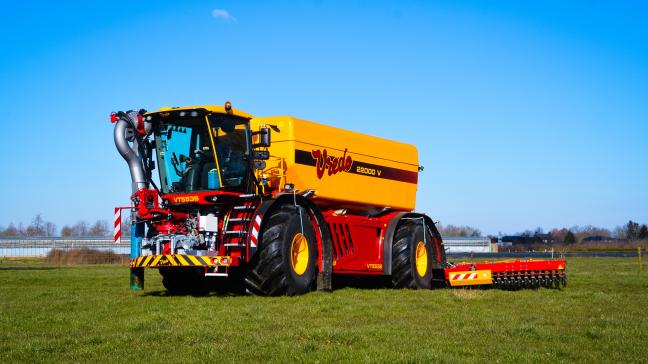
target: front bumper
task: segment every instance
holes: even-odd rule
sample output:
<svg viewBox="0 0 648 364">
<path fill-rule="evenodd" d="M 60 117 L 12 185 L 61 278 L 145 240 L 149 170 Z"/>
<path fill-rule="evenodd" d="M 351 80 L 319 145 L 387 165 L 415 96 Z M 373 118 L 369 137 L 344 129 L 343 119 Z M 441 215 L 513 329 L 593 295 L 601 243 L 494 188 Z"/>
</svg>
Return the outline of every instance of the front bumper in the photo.
<svg viewBox="0 0 648 364">
<path fill-rule="evenodd" d="M 232 260 L 230 256 L 207 256 L 180 254 L 163 254 L 159 255 L 148 255 L 135 258 L 130 261 L 130 268 L 140 268 L 179 267 L 195 266 L 210 267 L 220 267 L 218 266 L 230 267 Z"/>
</svg>

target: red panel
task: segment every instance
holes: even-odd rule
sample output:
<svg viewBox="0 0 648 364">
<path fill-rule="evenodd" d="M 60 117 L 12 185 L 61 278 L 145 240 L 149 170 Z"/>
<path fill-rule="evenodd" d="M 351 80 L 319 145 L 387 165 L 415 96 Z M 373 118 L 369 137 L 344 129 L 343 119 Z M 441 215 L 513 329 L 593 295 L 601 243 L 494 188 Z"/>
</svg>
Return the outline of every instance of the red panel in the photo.
<svg viewBox="0 0 648 364">
<path fill-rule="evenodd" d="M 333 242 L 334 262 L 333 273 L 362 274 L 382 274 L 383 270 L 382 263 L 384 234 L 388 223 L 397 212 L 392 213 L 376 218 L 346 214 L 342 215 L 337 215 L 328 210 L 324 215 L 330 229 Z"/>
</svg>

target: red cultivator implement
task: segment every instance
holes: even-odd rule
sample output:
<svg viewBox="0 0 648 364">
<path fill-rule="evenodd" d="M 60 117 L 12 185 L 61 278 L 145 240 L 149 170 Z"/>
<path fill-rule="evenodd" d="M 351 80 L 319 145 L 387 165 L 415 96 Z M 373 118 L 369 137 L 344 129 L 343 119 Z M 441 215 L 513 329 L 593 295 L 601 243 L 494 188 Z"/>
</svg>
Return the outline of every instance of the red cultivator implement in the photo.
<svg viewBox="0 0 648 364">
<path fill-rule="evenodd" d="M 474 263 L 462 263 L 451 266 L 445 270 L 446 280 L 449 286 L 490 285 L 496 288 L 511 290 L 527 288 L 556 288 L 565 287 L 567 282 L 565 270 L 566 260 L 513 260 L 509 261 Z"/>
</svg>

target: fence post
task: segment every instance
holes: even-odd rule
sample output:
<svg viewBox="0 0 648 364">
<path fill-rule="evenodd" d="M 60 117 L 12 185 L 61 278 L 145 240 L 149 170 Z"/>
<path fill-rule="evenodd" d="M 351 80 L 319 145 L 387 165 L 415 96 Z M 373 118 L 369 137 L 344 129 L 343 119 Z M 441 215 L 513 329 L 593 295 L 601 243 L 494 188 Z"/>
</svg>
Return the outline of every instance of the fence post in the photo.
<svg viewBox="0 0 648 364">
<path fill-rule="evenodd" d="M 640 273 L 643 272 L 643 268 L 642 255 L 641 247 L 638 247 L 637 249 L 639 264 L 639 269 Z"/>
<path fill-rule="evenodd" d="M 131 259 L 138 258 L 141 254 L 141 245 L 142 239 L 144 235 L 144 222 L 137 222 L 133 221 L 131 227 L 131 248 L 130 257 Z M 130 272 L 130 290 L 140 290 L 144 289 L 144 268 L 137 268 L 131 267 Z"/>
</svg>

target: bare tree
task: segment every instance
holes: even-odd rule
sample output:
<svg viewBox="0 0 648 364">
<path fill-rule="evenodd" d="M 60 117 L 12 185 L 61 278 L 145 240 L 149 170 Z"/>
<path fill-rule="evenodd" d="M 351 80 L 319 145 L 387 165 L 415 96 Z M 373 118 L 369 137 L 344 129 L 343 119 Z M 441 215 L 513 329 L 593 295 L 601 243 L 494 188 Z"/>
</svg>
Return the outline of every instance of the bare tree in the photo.
<svg viewBox="0 0 648 364">
<path fill-rule="evenodd" d="M 44 231 L 44 224 L 45 222 L 43 218 L 41 213 L 37 213 L 39 214 L 36 214 L 32 221 L 32 225 L 37 234 L 42 235 Z"/>
<path fill-rule="evenodd" d="M 471 237 L 477 237 L 481 236 L 481 232 L 479 229 L 468 226 L 457 226 L 450 224 L 446 226 L 440 224 L 437 226 L 439 231 L 442 236 L 448 236 Z"/>
<path fill-rule="evenodd" d="M 523 232 L 518 234 L 521 236 L 525 237 L 529 237 L 533 236 L 533 232 L 530 230 L 528 229 Z"/>
<path fill-rule="evenodd" d="M 642 224 L 638 234 L 638 239 L 644 240 L 642 239 L 648 239 L 648 227 L 646 224 Z"/>
<path fill-rule="evenodd" d="M 52 237 L 56 235 L 57 230 L 57 226 L 53 223 L 49 221 L 48 221 L 44 223 L 44 227 L 43 227 L 45 234 L 46 237 Z"/>
<path fill-rule="evenodd" d="M 27 235 L 32 237 L 37 236 L 44 236 L 45 234 L 45 230 L 44 228 L 45 222 L 42 216 L 43 215 L 39 213 L 35 215 L 35 216 L 32 220 L 31 224 L 27 227 L 26 231 Z"/>
<path fill-rule="evenodd" d="M 125 215 L 122 215 L 121 228 L 121 234 L 122 238 L 126 238 L 130 237 L 132 225 L 131 227 L 131 216 L 130 212 L 127 218 Z"/>
<path fill-rule="evenodd" d="M 61 230 L 61 236 L 64 237 L 69 237 L 74 235 L 74 230 L 72 227 L 65 225 Z"/>
<path fill-rule="evenodd" d="M 615 238 L 620 239 L 627 239 L 627 231 L 625 226 L 617 226 L 614 230 L 613 235 Z"/>
<path fill-rule="evenodd" d="M 107 221 L 103 220 L 98 220 L 92 226 L 89 230 L 89 235 L 94 236 L 108 236 L 110 232 L 109 226 Z"/>
<path fill-rule="evenodd" d="M 628 239 L 633 240 L 638 239 L 640 227 L 639 224 L 631 220 L 626 224 L 627 237 Z"/>
<path fill-rule="evenodd" d="M 608 229 L 596 227 L 591 225 L 587 225 L 585 226 L 575 226 L 570 229 L 575 235 L 577 241 L 581 241 L 586 238 L 591 237 L 597 237 L 603 239 L 611 237 L 612 233 Z"/>
<path fill-rule="evenodd" d="M 575 244 L 576 242 L 576 238 L 574 234 L 570 231 L 568 231 L 565 237 L 564 242 L 566 244 Z"/>
<path fill-rule="evenodd" d="M 89 232 L 88 224 L 86 221 L 80 220 L 82 221 L 78 221 L 72 228 L 72 232 L 73 230 L 72 236 L 80 237 L 81 236 L 87 236 Z"/>
<path fill-rule="evenodd" d="M 0 235 L 4 237 L 15 237 L 19 236 L 19 232 L 13 222 L 9 224 L 7 228 L 2 231 Z"/>
<path fill-rule="evenodd" d="M 27 236 L 27 233 L 22 222 L 19 222 L 16 228 L 17 230 L 17 235 L 14 235 L 18 237 L 23 237 Z"/>
</svg>

